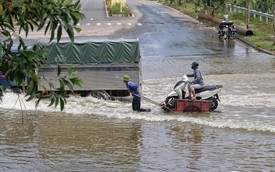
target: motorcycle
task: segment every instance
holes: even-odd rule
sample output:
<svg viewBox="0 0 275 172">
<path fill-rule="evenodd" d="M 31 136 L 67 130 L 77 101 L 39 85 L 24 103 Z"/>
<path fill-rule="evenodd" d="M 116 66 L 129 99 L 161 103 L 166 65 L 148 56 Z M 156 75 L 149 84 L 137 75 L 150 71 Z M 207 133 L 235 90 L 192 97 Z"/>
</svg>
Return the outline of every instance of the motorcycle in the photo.
<svg viewBox="0 0 275 172">
<path fill-rule="evenodd" d="M 172 91 L 172 92 L 169 93 L 165 101 L 165 105 L 169 108 L 171 109 L 175 108 L 176 104 L 176 99 L 187 99 L 190 97 L 184 95 L 186 95 L 186 90 L 190 81 L 189 82 L 189 78 L 185 75 L 183 75 L 181 80 L 177 82 Z M 196 100 L 212 100 L 211 109 L 213 112 L 218 106 L 218 102 L 220 102 L 220 100 L 218 94 L 223 86 L 221 85 L 205 85 L 203 88 L 195 90 L 196 96 Z"/>
<path fill-rule="evenodd" d="M 236 26 L 232 23 L 234 22 L 228 21 L 230 22 L 222 21 L 219 26 L 218 34 L 219 38 L 223 38 L 225 40 L 230 40 L 228 39 L 232 40 L 235 39 Z"/>
</svg>

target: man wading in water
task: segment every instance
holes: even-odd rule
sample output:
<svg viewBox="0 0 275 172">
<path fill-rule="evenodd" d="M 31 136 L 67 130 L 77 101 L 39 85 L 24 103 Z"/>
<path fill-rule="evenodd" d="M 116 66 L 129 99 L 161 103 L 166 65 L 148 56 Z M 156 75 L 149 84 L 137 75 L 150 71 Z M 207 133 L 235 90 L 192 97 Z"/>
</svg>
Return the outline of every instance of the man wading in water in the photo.
<svg viewBox="0 0 275 172">
<path fill-rule="evenodd" d="M 138 85 L 135 83 L 131 81 L 130 82 L 130 77 L 128 75 L 124 75 L 122 78 L 123 82 L 125 83 L 128 90 L 132 95 L 133 97 L 132 103 L 132 107 L 133 111 L 144 112 L 149 112 L 152 110 L 148 109 L 144 109 L 140 107 L 141 105 L 141 99 L 140 97 L 141 95 L 138 89 Z"/>
</svg>

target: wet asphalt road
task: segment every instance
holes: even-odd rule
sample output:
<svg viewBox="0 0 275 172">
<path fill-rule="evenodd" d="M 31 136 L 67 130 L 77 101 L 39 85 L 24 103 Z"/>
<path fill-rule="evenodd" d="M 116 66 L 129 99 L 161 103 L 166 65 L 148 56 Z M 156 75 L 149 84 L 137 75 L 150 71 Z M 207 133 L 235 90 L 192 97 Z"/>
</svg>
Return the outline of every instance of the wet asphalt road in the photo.
<svg viewBox="0 0 275 172">
<path fill-rule="evenodd" d="M 266 55 L 236 40 L 227 42 L 218 38 L 216 29 L 212 27 L 206 27 L 198 21 L 171 8 L 157 3 L 153 1 L 143 0 L 128 0 L 127 3 L 135 17 L 107 17 L 104 5 L 99 3 L 94 0 L 82 0 L 83 7 L 82 12 L 86 14 L 86 19 L 82 20 L 79 25 L 83 31 L 77 35 L 77 40 L 112 39 L 139 39 L 141 52 L 143 76 L 144 79 L 172 77 L 181 75 L 190 72 L 190 63 L 195 60 L 200 62 L 204 69 L 204 74 L 239 73 L 254 73 L 255 63 L 258 63 L 258 58 L 265 59 Z M 271 72 L 273 68 L 270 64 L 270 60 L 263 61 L 264 71 L 259 72 Z M 229 63 L 227 67 L 223 65 L 215 65 L 221 59 Z M 246 64 L 245 58 L 248 58 L 253 55 L 253 63 Z M 246 66 L 249 70 L 243 70 L 242 66 Z M 234 68 L 231 67 L 230 63 L 234 64 Z M 214 71 L 219 71 L 218 73 Z"/>
<path fill-rule="evenodd" d="M 80 22 L 80 26 L 84 31 L 78 35 L 78 40 L 101 39 L 139 39 L 140 43 L 143 78 L 148 79 L 174 77 L 180 76 L 184 73 L 189 73 L 191 61 L 197 61 L 201 64 L 204 74 L 221 74 L 244 73 L 266 73 L 273 72 L 275 64 L 274 59 L 264 53 L 259 52 L 251 47 L 242 43 L 237 40 L 228 42 L 218 39 L 216 28 L 210 27 L 206 27 L 198 21 L 171 8 L 157 3 L 153 1 L 143 0 L 128 0 L 127 3 L 135 17 L 107 17 L 104 5 L 95 2 L 97 0 L 82 0 L 83 11 L 86 15 L 86 19 Z"/>
<path fill-rule="evenodd" d="M 81 0 L 82 11 L 87 17 L 79 22 L 79 26 L 83 30 L 76 34 L 76 41 L 120 39 L 139 39 L 140 43 L 142 71 L 143 73 L 143 79 L 148 79 L 174 77 L 180 76 L 184 73 L 189 73 L 191 61 L 198 61 L 201 65 L 204 74 L 221 74 L 244 73 L 269 73 L 274 71 L 275 61 L 269 55 L 260 52 L 236 40 L 227 42 L 218 38 L 216 29 L 212 27 L 206 27 L 198 21 L 171 8 L 157 3 L 153 1 L 143 0 L 127 0 L 127 3 L 134 15 L 133 17 L 124 17 L 114 16 L 110 17 L 107 15 L 104 3 L 97 0 Z M 45 37 L 43 32 L 30 33 L 30 38 L 38 40 L 49 37 L 49 34 Z"/>
<path fill-rule="evenodd" d="M 85 0 L 82 1 L 83 7 L 82 12 L 86 14 L 86 19 L 82 21 L 80 27 L 82 27 L 85 38 L 89 37 L 89 32 L 93 39 L 97 38 L 100 39 L 113 39 L 128 38 L 139 39 L 141 48 L 142 56 L 158 56 L 162 57 L 175 56 L 188 56 L 203 55 L 224 54 L 230 56 L 230 54 L 242 53 L 246 53 L 254 50 L 235 42 L 228 43 L 218 39 L 217 37 L 215 28 L 207 28 L 196 20 L 177 11 L 171 8 L 164 6 L 152 1 L 143 0 L 139 1 L 135 0 L 128 0 L 127 2 L 132 11 L 133 11 L 134 17 L 107 17 L 104 9 L 98 10 L 104 6 L 100 3 L 94 3 L 94 0 L 90 1 Z M 96 29 L 93 31 L 88 31 L 90 26 L 91 30 Z M 110 29 L 116 31 L 111 33 Z M 100 30 L 100 32 L 96 32 L 96 30 Z M 97 6 L 92 5 L 97 4 Z"/>
<path fill-rule="evenodd" d="M 206 27 L 198 21 L 171 8 L 157 3 L 153 1 L 143 0 L 127 0 L 127 4 L 133 13 L 133 17 L 108 16 L 105 6 L 104 1 L 92 0 L 81 0 L 82 7 L 81 11 L 86 15 L 85 19 L 81 20 L 78 25 L 83 30 L 79 33 L 75 33 L 76 41 L 80 41 L 100 39 L 104 39 L 108 40 L 113 39 L 139 39 L 140 43 L 142 57 L 163 57 L 165 58 L 173 56 L 189 56 L 212 55 L 223 55 L 230 56 L 236 54 L 246 54 L 252 52 L 257 52 L 254 49 L 235 41 L 226 42 L 222 40 L 218 39 L 216 30 L 212 27 Z M 41 40 L 49 38 L 50 34 L 44 35 L 43 29 L 38 32 L 33 32 L 28 35 L 29 39 Z M 68 39 L 64 33 L 64 40 Z"/>
</svg>

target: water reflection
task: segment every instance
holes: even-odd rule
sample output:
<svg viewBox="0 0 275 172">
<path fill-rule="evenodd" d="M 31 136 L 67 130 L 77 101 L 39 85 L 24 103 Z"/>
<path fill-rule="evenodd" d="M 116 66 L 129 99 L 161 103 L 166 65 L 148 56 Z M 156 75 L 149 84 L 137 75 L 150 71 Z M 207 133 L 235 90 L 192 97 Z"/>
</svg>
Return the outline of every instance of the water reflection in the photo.
<svg viewBox="0 0 275 172">
<path fill-rule="evenodd" d="M 5 136 L 5 140 L 4 141 L 9 145 L 14 146 L 20 144 L 31 142 L 34 141 L 31 139 L 35 136 L 36 124 L 32 122 L 34 121 L 27 120 L 24 124 L 21 119 L 22 119 L 21 112 L 19 111 L 13 111 L 7 114 L 6 112 L 7 111 L 2 111 L 0 121 L 0 126 L 1 136 Z M 10 116 L 11 120 L 6 120 L 7 115 L 8 116 Z M 28 116 L 29 119 L 36 117 L 34 116 Z M 6 114 L 3 114 L 3 112 L 6 113 Z"/>
<path fill-rule="evenodd" d="M 139 163 L 140 159 L 139 148 L 142 147 L 142 137 L 141 124 L 137 122 L 104 119 L 91 116 L 72 116 L 64 114 L 46 114 L 45 113 L 28 115 L 24 123 L 20 123 L 20 114 L 5 116 L 6 121 L 0 120 L 1 132 L 0 148 L 3 156 L 0 156 L 1 170 L 9 169 L 18 170 L 22 168 L 22 166 L 28 170 L 32 170 L 42 168 L 58 170 L 65 169 L 73 165 L 85 167 L 85 166 L 99 168 L 103 166 L 108 166 L 112 164 L 122 167 L 128 167 L 131 163 L 135 166 Z M 11 166 L 4 162 L 16 161 L 16 165 Z M 29 161 L 35 162 L 36 166 L 26 165 Z"/>
<path fill-rule="evenodd" d="M 54 115 L 40 116 L 40 148 L 44 148 L 40 152 L 41 157 L 47 157 L 55 158 L 56 154 L 75 154 L 88 153 L 95 160 L 103 155 L 106 161 L 111 160 L 116 164 L 122 164 L 125 162 L 131 162 L 136 163 L 139 159 L 138 147 L 140 136 L 140 125 L 137 124 L 133 125 L 130 123 L 122 123 L 118 121 L 114 122 L 103 120 L 103 121 L 96 118 L 92 118 L 86 119 L 82 117 L 67 117 Z M 47 151 L 51 149 L 53 150 L 57 149 L 57 152 Z"/>
<path fill-rule="evenodd" d="M 170 133 L 174 139 L 174 141 L 173 145 L 175 146 L 175 150 L 181 150 L 184 155 L 187 159 L 186 166 L 189 169 L 198 170 L 200 165 L 198 161 L 203 155 L 202 151 L 202 147 L 204 131 L 203 127 L 194 125 L 188 126 L 190 125 L 180 125 L 178 126 L 172 126 L 171 129 Z"/>
</svg>

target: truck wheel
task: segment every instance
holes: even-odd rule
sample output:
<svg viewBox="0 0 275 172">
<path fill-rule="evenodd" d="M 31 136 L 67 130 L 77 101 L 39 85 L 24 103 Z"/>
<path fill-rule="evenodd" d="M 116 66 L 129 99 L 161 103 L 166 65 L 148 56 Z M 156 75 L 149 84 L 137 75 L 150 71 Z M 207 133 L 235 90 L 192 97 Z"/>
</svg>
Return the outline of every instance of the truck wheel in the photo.
<svg viewBox="0 0 275 172">
<path fill-rule="evenodd" d="M 185 107 L 183 111 L 184 112 L 201 112 L 201 109 L 198 107 L 194 105 L 189 105 Z"/>
<path fill-rule="evenodd" d="M 105 91 L 91 91 L 90 94 L 91 96 L 97 98 L 98 99 L 109 100 L 110 99 L 110 95 Z"/>
<path fill-rule="evenodd" d="M 175 108 L 176 104 L 176 103 L 175 99 L 179 99 L 178 98 L 177 96 L 172 96 L 174 97 L 167 97 L 165 101 L 166 106 L 169 108 Z"/>
</svg>

